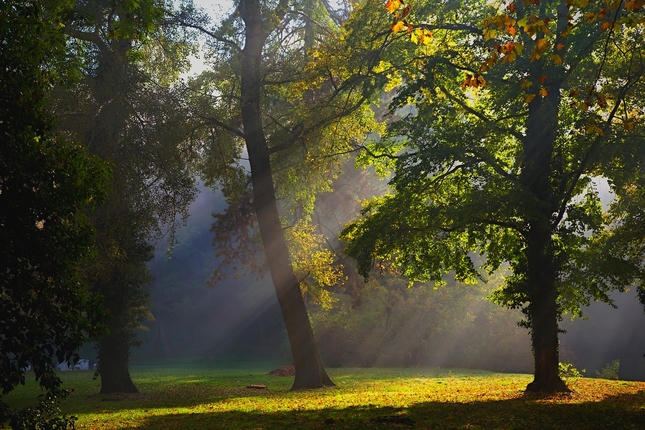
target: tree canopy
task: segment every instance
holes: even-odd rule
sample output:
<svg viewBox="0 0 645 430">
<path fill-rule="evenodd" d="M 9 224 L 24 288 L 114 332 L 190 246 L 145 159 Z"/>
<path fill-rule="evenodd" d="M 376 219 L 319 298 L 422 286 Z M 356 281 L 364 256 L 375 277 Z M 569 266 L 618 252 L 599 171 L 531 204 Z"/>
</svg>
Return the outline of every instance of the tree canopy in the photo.
<svg viewBox="0 0 645 430">
<path fill-rule="evenodd" d="M 367 276 L 375 261 L 394 266 L 410 279 L 442 281 L 443 274 L 452 273 L 459 280 L 472 281 L 507 264 L 511 272 L 502 289 L 494 294 L 498 303 L 522 309 L 531 330 L 535 360 L 535 379 L 528 390 L 567 390 L 557 375 L 557 322 L 563 312 L 579 313 L 579 306 L 593 300 L 608 300 L 607 292 L 643 281 L 642 254 L 626 244 L 622 253 L 614 243 L 634 237 L 637 200 L 632 194 L 641 182 L 644 51 L 642 5 L 621 2 L 548 0 L 489 3 L 474 1 L 441 3 L 422 2 L 411 8 L 395 0 L 386 4 L 394 19 L 391 29 L 395 37 L 415 42 L 407 67 L 400 67 L 401 51 L 382 58 L 401 82 L 389 112 L 404 116 L 392 122 L 383 138 L 368 145 L 369 153 L 381 155 L 371 162 L 392 169 L 392 194 L 373 200 L 364 210 L 364 217 L 346 227 L 347 253 L 357 258 L 361 272 Z M 598 183 L 608 182 L 614 198 L 607 208 L 599 198 Z M 472 262 L 475 254 L 485 255 L 485 263 L 478 267 Z"/>
<path fill-rule="evenodd" d="M 62 79 L 67 72 L 61 65 L 66 61 L 65 40 L 60 30 L 61 14 L 67 5 L 63 2 L 16 1 L 3 3 L 0 7 L 0 90 L 2 97 L 0 108 L 0 131 L 3 141 L 0 153 L 0 330 L 0 385 L 4 395 L 25 382 L 25 370 L 31 366 L 40 385 L 49 391 L 57 391 L 61 383 L 54 373 L 55 362 L 73 361 L 78 358 L 77 349 L 87 340 L 85 336 L 100 333 L 103 320 L 99 306 L 87 293 L 84 285 L 79 282 L 78 263 L 87 256 L 94 239 L 94 232 L 85 211 L 103 202 L 106 194 L 110 170 L 107 163 L 89 155 L 79 143 L 53 131 L 53 120 L 45 108 L 45 100 L 52 85 Z M 5 410 L 0 410 L 0 422 L 6 421 Z"/>
</svg>

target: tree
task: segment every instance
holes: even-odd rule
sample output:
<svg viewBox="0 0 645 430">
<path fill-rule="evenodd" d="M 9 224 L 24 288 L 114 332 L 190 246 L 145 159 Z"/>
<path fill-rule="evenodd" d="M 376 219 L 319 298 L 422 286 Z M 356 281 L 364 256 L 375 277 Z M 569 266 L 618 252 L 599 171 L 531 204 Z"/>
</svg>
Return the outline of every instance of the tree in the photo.
<svg viewBox="0 0 645 430">
<path fill-rule="evenodd" d="M 629 194 L 639 184 L 643 143 L 640 121 L 643 115 L 643 33 L 642 2 L 611 3 L 590 1 L 542 0 L 486 5 L 475 0 L 462 5 L 423 3 L 415 11 L 395 0 L 386 5 L 394 14 L 393 33 L 418 43 L 412 68 L 399 68 L 402 84 L 390 110 L 406 116 L 392 124 L 385 138 L 368 145 L 369 153 L 378 154 L 395 170 L 391 183 L 393 194 L 373 201 L 364 209 L 364 216 L 344 229 L 348 254 L 357 258 L 362 274 L 367 275 L 375 260 L 389 262 L 411 279 L 441 281 L 442 274 L 452 272 L 458 280 L 471 281 L 508 263 L 512 273 L 495 297 L 499 303 L 523 310 L 530 331 L 535 362 L 535 380 L 527 386 L 528 391 L 567 391 L 567 387 L 558 376 L 558 320 L 565 311 L 580 315 L 580 306 L 592 300 L 610 301 L 606 293 L 642 280 L 642 253 L 618 252 L 614 227 L 625 224 Z M 617 198 L 608 211 L 603 210 L 596 184 L 607 180 Z M 485 254 L 486 263 L 478 268 L 473 263 L 473 253 Z"/>
<path fill-rule="evenodd" d="M 325 5 L 317 1 L 265 3 L 258 0 L 241 0 L 234 12 L 211 31 L 188 10 L 176 15 L 179 22 L 206 35 L 212 48 L 213 70 L 203 74 L 192 84 L 196 91 L 206 96 L 197 98 L 204 124 L 204 153 L 210 155 L 204 169 L 209 185 L 222 187 L 229 203 L 228 218 L 219 217 L 217 231 L 228 230 L 222 224 L 235 225 L 239 219 L 253 238 L 259 232 L 265 262 L 273 282 L 285 322 L 296 369 L 296 377 L 292 389 L 316 388 L 333 385 L 324 368 L 317 350 L 298 279 L 295 274 L 284 229 L 299 228 L 306 224 L 313 208 L 316 193 L 327 190 L 340 165 L 338 154 L 351 150 L 351 140 L 365 133 L 370 114 L 361 91 L 345 92 L 347 75 L 337 63 L 316 67 L 326 60 L 315 52 L 326 38 L 338 41 L 339 33 Z M 246 148 L 250 170 L 250 179 L 239 159 Z M 221 241 L 237 245 L 242 234 L 234 237 L 229 234 Z M 233 257 L 248 260 L 242 252 Z M 232 255 L 236 252 L 234 247 L 226 247 Z"/>
<path fill-rule="evenodd" d="M 187 144 L 189 123 L 186 119 L 180 88 L 172 85 L 187 66 L 186 56 L 191 52 L 191 45 L 170 26 L 161 26 L 164 16 L 161 3 L 154 1 L 130 2 L 94 0 L 78 4 L 76 14 L 67 25 L 66 32 L 73 38 L 70 43 L 76 55 L 83 57 L 82 78 L 76 87 L 59 91 L 53 107 L 62 128 L 81 140 L 91 152 L 111 161 L 114 171 L 111 193 L 106 203 L 95 212 L 91 219 L 97 230 L 97 257 L 85 265 L 83 274 L 95 293 L 102 296 L 104 305 L 110 314 L 108 325 L 109 332 L 97 340 L 101 393 L 124 392 L 138 392 L 129 374 L 130 347 L 138 344 L 136 330 L 149 314 L 147 285 L 152 279 L 146 264 L 152 257 L 155 242 L 169 231 L 172 237 L 179 218 L 187 216 L 187 209 L 195 194 L 194 177 L 189 165 L 191 153 Z"/>
<path fill-rule="evenodd" d="M 58 393 L 61 383 L 54 373 L 55 359 L 60 362 L 78 360 L 77 350 L 86 340 L 88 335 L 98 334 L 102 326 L 102 313 L 79 279 L 77 264 L 87 256 L 94 239 L 94 232 L 84 210 L 102 202 L 106 194 L 109 175 L 108 165 L 97 158 L 89 156 L 81 145 L 53 131 L 53 121 L 44 106 L 51 85 L 65 76 L 65 40 L 59 26 L 66 4 L 61 2 L 15 1 L 2 3 L 0 7 L 0 63 L 3 71 L 0 80 L 0 130 L 3 140 L 0 156 L 0 333 L 0 385 L 4 395 L 25 382 L 25 369 L 31 366 L 40 385 L 49 392 Z M 0 422 L 4 423 L 7 418 L 5 405 L 0 402 Z"/>
</svg>

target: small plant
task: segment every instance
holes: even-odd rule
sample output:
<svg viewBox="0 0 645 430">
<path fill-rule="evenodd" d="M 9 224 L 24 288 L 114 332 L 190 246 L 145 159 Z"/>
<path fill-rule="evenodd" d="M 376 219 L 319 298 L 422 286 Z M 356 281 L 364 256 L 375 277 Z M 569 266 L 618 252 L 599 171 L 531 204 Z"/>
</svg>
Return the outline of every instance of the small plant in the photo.
<svg viewBox="0 0 645 430">
<path fill-rule="evenodd" d="M 581 378 L 586 371 L 585 369 L 579 370 L 571 363 L 559 362 L 558 367 L 559 376 L 563 378 Z"/>
<path fill-rule="evenodd" d="M 617 359 L 608 364 L 601 370 L 596 372 L 597 377 L 603 379 L 615 380 L 619 379 L 618 371 L 619 372 L 620 361 Z"/>
</svg>

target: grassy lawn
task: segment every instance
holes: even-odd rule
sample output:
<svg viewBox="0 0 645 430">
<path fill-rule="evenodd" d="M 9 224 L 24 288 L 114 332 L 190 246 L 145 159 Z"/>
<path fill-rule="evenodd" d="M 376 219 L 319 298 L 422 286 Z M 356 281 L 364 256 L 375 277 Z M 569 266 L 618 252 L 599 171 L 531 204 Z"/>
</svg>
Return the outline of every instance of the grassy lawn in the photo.
<svg viewBox="0 0 645 430">
<path fill-rule="evenodd" d="M 645 382 L 611 381 L 587 378 L 568 380 L 572 394 L 547 397 L 523 395 L 523 389 L 531 379 L 530 375 L 505 374 L 457 369 L 330 369 L 330 375 L 338 387 L 304 392 L 288 392 L 293 378 L 267 376 L 272 367 L 259 365 L 236 368 L 202 364 L 194 364 L 181 367 L 145 366 L 132 368 L 132 375 L 142 395 L 98 395 L 99 381 L 92 381 L 92 372 L 61 372 L 66 387 L 75 389 L 70 398 L 62 404 L 63 410 L 78 417 L 77 429 L 124 429 L 128 428 L 161 429 L 383 429 L 399 428 L 444 429 L 645 429 Z M 33 382 L 5 397 L 11 405 L 25 405 L 39 393 Z M 249 384 L 264 384 L 268 390 L 247 389 Z"/>
</svg>

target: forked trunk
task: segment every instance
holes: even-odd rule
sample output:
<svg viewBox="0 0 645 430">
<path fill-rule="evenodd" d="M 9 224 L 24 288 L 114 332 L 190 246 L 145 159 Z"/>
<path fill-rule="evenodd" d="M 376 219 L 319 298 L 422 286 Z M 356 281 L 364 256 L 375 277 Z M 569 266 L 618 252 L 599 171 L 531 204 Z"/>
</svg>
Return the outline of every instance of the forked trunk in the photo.
<svg viewBox="0 0 645 430">
<path fill-rule="evenodd" d="M 277 205 L 270 161 L 270 155 L 262 124 L 260 102 L 262 50 L 268 33 L 267 25 L 262 19 L 259 2 L 255 0 L 243 0 L 240 4 L 240 10 L 246 26 L 245 33 L 245 44 L 242 54 L 241 82 L 242 116 L 245 139 L 250 163 L 254 205 L 266 258 L 283 316 L 292 352 L 296 374 L 292 390 L 320 388 L 334 385 L 325 370 L 316 345 L 312 329 L 297 278 L 293 272 L 287 245 L 283 232 Z"/>
</svg>

